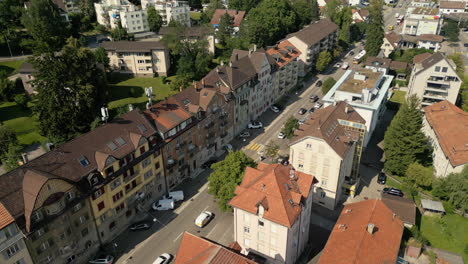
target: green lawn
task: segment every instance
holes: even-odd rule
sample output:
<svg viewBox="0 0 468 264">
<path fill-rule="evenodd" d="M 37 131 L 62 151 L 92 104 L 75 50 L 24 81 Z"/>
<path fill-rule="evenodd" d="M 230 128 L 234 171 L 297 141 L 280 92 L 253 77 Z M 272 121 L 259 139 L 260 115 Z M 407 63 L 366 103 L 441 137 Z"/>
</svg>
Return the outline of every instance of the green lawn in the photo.
<svg viewBox="0 0 468 264">
<path fill-rule="evenodd" d="M 178 92 L 171 90 L 168 84 L 163 84 L 161 77 L 154 78 L 144 77 L 136 77 L 134 78 L 126 79 L 124 78 L 118 82 L 110 85 L 110 89 L 109 93 L 110 101 L 108 105 L 110 110 L 118 107 L 130 104 L 134 104 L 136 106 L 144 106 L 145 102 L 147 102 L 147 98 L 144 92 L 144 87 L 153 87 L 153 94 L 155 95 L 152 102 L 156 102 L 161 100 Z M 172 76 L 167 78 L 168 82 L 174 80 L 177 76 Z"/>
<path fill-rule="evenodd" d="M 200 12 L 190 12 L 190 18 L 194 20 L 200 20 L 200 18 L 202 13 Z"/>
<path fill-rule="evenodd" d="M 26 146 L 36 142 L 42 142 L 46 139 L 40 135 L 37 130 L 36 121 L 32 116 L 31 109 L 24 109 L 19 106 L 14 102 L 5 102 L 0 104 L 0 120 L 5 125 L 15 130 L 18 136 L 19 143 L 24 146 Z"/>
<path fill-rule="evenodd" d="M 399 104 L 403 104 L 405 101 L 406 92 L 404 91 L 394 91 L 391 98 L 390 99 L 391 102 L 394 102 Z"/>
<path fill-rule="evenodd" d="M 431 244 L 431 246 L 454 252 L 463 256 L 465 263 L 468 261 L 468 220 L 461 216 L 454 214 L 447 214 L 441 218 L 429 216 L 422 216 L 421 225 L 420 229 L 423 235 L 428 239 Z"/>
<path fill-rule="evenodd" d="M 3 70 L 7 72 L 7 75 L 9 75 L 15 72 L 25 61 L 26 60 L 18 60 L 18 61 L 0 62 L 0 71 L 4 71 Z"/>
</svg>

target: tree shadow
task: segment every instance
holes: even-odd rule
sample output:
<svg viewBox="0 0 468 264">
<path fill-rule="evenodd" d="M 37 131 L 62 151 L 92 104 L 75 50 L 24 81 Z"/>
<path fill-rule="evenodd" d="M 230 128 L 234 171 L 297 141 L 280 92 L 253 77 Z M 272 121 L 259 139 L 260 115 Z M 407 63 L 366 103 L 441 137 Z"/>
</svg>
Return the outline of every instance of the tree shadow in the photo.
<svg viewBox="0 0 468 264">
<path fill-rule="evenodd" d="M 127 98 L 131 97 L 132 98 L 138 98 L 144 95 L 144 90 L 142 87 L 136 86 L 125 86 L 109 85 L 106 92 L 106 97 L 107 97 L 109 101 L 113 101 Z"/>
<path fill-rule="evenodd" d="M 5 107 L 1 107 L 0 105 L 0 121 L 3 122 L 13 119 L 19 118 L 22 117 L 28 117 L 32 116 L 32 111 L 30 108 L 26 108 L 26 109 L 16 104 L 14 105 L 9 106 Z"/>
<path fill-rule="evenodd" d="M 135 76 L 131 74 L 126 74 L 115 72 L 113 72 L 108 74 L 108 80 L 109 84 L 116 84 L 120 82 L 121 82 L 134 78 Z"/>
</svg>

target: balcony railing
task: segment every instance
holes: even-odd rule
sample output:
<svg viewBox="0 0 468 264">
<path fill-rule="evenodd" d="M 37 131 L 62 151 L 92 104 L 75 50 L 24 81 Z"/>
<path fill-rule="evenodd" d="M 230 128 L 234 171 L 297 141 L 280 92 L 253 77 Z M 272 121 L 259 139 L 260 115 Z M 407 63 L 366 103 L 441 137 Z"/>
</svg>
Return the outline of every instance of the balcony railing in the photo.
<svg viewBox="0 0 468 264">
<path fill-rule="evenodd" d="M 134 173 L 126 177 L 124 177 L 124 182 L 127 183 L 136 177 L 139 173 L 139 171 L 137 170 L 135 170 Z"/>
</svg>

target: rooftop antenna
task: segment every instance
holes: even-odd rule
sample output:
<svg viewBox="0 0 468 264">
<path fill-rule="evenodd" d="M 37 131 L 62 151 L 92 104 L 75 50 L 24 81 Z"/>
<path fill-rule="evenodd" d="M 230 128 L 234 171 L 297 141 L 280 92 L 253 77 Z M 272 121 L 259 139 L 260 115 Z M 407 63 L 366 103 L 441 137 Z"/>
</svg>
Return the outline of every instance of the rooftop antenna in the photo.
<svg viewBox="0 0 468 264">
<path fill-rule="evenodd" d="M 102 118 L 101 118 L 103 122 L 107 123 L 107 121 L 109 118 L 108 108 L 106 107 L 101 107 L 101 112 Z"/>
</svg>

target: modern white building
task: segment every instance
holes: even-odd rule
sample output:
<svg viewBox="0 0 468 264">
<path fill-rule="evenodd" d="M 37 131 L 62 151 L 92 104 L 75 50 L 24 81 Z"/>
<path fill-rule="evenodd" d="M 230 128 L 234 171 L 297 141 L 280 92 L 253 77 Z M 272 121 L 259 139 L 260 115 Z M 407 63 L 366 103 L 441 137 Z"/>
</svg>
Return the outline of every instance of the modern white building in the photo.
<svg viewBox="0 0 468 264">
<path fill-rule="evenodd" d="M 442 101 L 447 100 L 453 104 L 456 103 L 461 84 L 461 79 L 457 74 L 455 69 L 456 67 L 453 61 L 447 58 L 441 53 L 437 52 L 414 64 L 409 83 L 407 97 L 414 94 L 421 100 L 421 104 L 423 107 Z"/>
<path fill-rule="evenodd" d="M 442 14 L 462 13 L 467 13 L 468 11 L 468 1 L 440 1 L 440 5 L 439 7 Z"/>
<path fill-rule="evenodd" d="M 187 1 L 167 0 L 168 1 L 148 0 L 142 0 L 141 2 L 142 8 L 146 10 L 150 6 L 154 6 L 162 18 L 163 20 L 163 25 L 168 25 L 170 21 L 174 20 L 184 25 L 189 27 L 191 26 L 190 17 L 190 8 Z"/>
<path fill-rule="evenodd" d="M 402 30 L 402 34 L 413 35 L 418 36 L 424 34 L 430 34 L 439 35 L 440 31 L 443 24 L 443 20 L 441 16 L 439 8 L 417 7 L 409 7 L 407 12 Z"/>
<path fill-rule="evenodd" d="M 268 263 L 281 263 L 292 264 L 296 262 L 303 251 L 309 239 L 309 231 L 311 219 L 311 211 L 313 198 L 312 189 L 315 180 L 312 175 L 296 171 L 292 167 L 279 164 L 271 164 L 259 163 L 256 169 L 248 166 L 245 171 L 242 183 L 236 187 L 235 196 L 229 203 L 234 209 L 234 240 L 241 246 L 241 253 L 246 255 L 252 253 L 265 258 Z"/>
<path fill-rule="evenodd" d="M 429 141 L 433 148 L 433 166 L 435 176 L 440 177 L 445 177 L 451 173 L 460 173 L 468 163 L 468 114 L 448 101 L 443 101 L 431 105 L 424 108 L 425 116 L 423 120 L 423 131 L 429 139 Z"/>
<path fill-rule="evenodd" d="M 322 99 L 325 106 L 333 104 L 340 101 L 345 101 L 355 109 L 365 121 L 365 125 L 367 129 L 367 135 L 365 139 L 364 147 L 367 145 L 379 121 L 386 111 L 386 103 L 389 97 L 389 90 L 393 77 L 378 71 L 369 69 L 357 69 L 353 70 L 347 70 L 345 73 Z"/>
<path fill-rule="evenodd" d="M 121 23 L 122 27 L 126 29 L 128 33 L 135 33 L 148 31 L 149 29 L 147 18 L 146 10 L 142 10 L 126 0 L 102 0 L 101 2 L 93 4 L 95 8 L 97 21 L 100 24 L 113 29 L 118 27 L 118 24 Z"/>
</svg>

